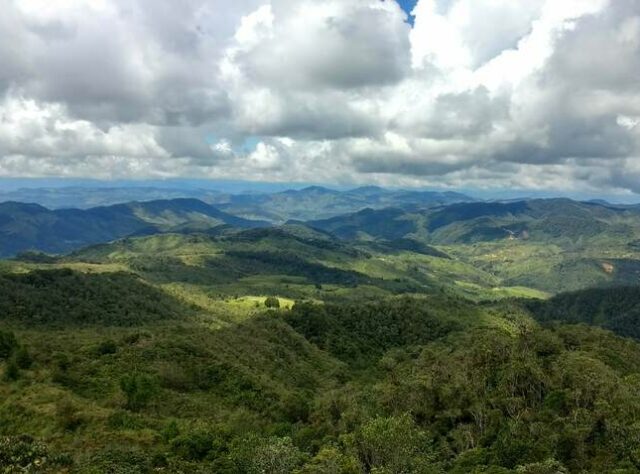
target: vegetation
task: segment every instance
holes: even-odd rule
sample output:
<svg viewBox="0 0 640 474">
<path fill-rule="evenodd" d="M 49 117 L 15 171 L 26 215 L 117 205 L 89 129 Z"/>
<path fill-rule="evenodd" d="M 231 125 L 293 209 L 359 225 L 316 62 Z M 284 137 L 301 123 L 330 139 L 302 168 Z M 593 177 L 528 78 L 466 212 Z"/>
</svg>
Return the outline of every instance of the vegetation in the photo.
<svg viewBox="0 0 640 474">
<path fill-rule="evenodd" d="M 567 202 L 538 201 L 512 204 L 466 204 L 428 209 L 364 211 L 328 222 L 342 238 L 297 222 L 280 227 L 214 232 L 208 229 L 130 237 L 54 258 L 31 253 L 0 264 L 0 472 L 148 473 L 155 472 L 400 474 L 405 473 L 554 473 L 630 473 L 640 471 L 640 406 L 637 395 L 640 385 L 640 290 L 633 283 L 637 248 L 626 244 L 638 240 L 634 210 Z M 559 281 L 566 287 L 602 286 L 547 298 Z M 174 219 L 151 206 L 145 219 Z M 558 214 L 567 215 L 568 230 Z"/>
<path fill-rule="evenodd" d="M 157 289 L 146 284 L 129 273 L 83 275 L 68 269 L 57 270 L 37 270 L 29 273 L 0 275 L 0 313 L 7 319 L 27 325 L 42 324 L 54 325 L 81 324 L 135 325 L 155 320 L 173 318 L 187 314 L 188 310 Z M 11 337 L 0 333 L 0 357 L 11 344 Z"/>
<path fill-rule="evenodd" d="M 102 243 L 132 235 L 149 235 L 168 231 L 183 232 L 195 229 L 208 230 L 229 225 L 239 228 L 247 228 L 265 226 L 265 222 L 253 221 L 230 215 L 197 199 L 176 199 L 145 202 L 134 202 L 84 210 L 70 209 L 50 210 L 38 205 L 13 202 L 0 203 L 0 257 L 7 257 L 20 254 L 21 258 L 35 261 L 46 262 L 47 257 L 32 250 L 54 253 L 64 253 L 92 244 Z"/>
<path fill-rule="evenodd" d="M 592 289 L 558 295 L 546 301 L 527 301 L 526 305 L 537 319 L 544 322 L 582 323 L 604 327 L 622 336 L 640 339 L 640 287 L 615 287 L 613 288 Z"/>
</svg>

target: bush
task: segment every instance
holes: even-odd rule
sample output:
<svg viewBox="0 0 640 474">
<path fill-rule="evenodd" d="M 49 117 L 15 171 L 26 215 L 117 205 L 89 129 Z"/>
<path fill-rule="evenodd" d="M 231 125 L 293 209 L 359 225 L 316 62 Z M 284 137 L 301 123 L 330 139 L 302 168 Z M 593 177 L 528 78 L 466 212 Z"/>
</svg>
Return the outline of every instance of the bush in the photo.
<svg viewBox="0 0 640 474">
<path fill-rule="evenodd" d="M 20 376 L 20 370 L 17 364 L 14 359 L 7 362 L 4 373 L 4 380 L 9 382 L 17 380 Z"/>
<path fill-rule="evenodd" d="M 37 472 L 44 470 L 48 455 L 46 445 L 36 441 L 31 437 L 23 435 L 24 436 L 0 437 L 0 471 L 8 473 L 19 472 Z"/>
<path fill-rule="evenodd" d="M 278 298 L 270 296 L 271 297 L 267 297 L 265 301 L 265 305 L 267 308 L 274 309 L 280 308 L 280 302 Z"/>
<path fill-rule="evenodd" d="M 214 439 L 211 434 L 204 432 L 195 432 L 176 437 L 171 443 L 172 451 L 181 458 L 190 461 L 200 461 L 205 459 L 213 449 L 214 445 Z"/>
<path fill-rule="evenodd" d="M 96 352 L 99 356 L 113 354 L 117 353 L 117 345 L 115 341 L 111 340 L 107 340 L 100 343 L 96 348 Z"/>
<path fill-rule="evenodd" d="M 131 474 L 146 473 L 151 471 L 151 460 L 145 452 L 135 449 L 124 449 L 117 447 L 109 447 L 91 456 L 77 471 L 93 474 L 106 473 Z"/>
<path fill-rule="evenodd" d="M 11 356 L 18 346 L 16 338 L 13 332 L 0 330 L 0 359 L 7 359 Z"/>
<path fill-rule="evenodd" d="M 231 458 L 235 463 L 237 469 L 241 472 L 252 474 L 268 473 L 273 474 L 288 474 L 297 470 L 307 459 L 305 455 L 297 447 L 293 445 L 291 439 L 286 437 L 282 438 L 277 437 L 261 438 L 254 435 L 247 438 L 234 440 L 233 446 L 231 448 Z"/>
<path fill-rule="evenodd" d="M 133 411 L 137 411 L 147 406 L 150 401 L 158 394 L 159 390 L 158 384 L 154 377 L 142 374 L 131 374 L 123 377 L 120 381 L 120 386 L 126 397 L 126 408 Z"/>
<path fill-rule="evenodd" d="M 33 364 L 33 360 L 30 354 L 25 346 L 21 346 L 17 351 L 14 356 L 15 361 L 17 365 L 20 369 L 29 369 Z"/>
</svg>

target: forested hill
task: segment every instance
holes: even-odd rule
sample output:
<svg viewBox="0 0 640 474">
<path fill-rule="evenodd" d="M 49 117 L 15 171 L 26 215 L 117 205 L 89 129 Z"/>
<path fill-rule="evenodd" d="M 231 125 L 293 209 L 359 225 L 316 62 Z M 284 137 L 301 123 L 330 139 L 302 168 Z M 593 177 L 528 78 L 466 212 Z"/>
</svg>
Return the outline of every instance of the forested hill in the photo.
<svg viewBox="0 0 640 474">
<path fill-rule="evenodd" d="M 171 283 L 152 284 L 132 275 L 108 272 L 109 267 L 73 265 L 81 269 L 32 270 L 0 277 L 0 467 L 4 472 L 85 473 L 184 473 L 361 474 L 372 473 L 617 474 L 638 472 L 637 440 L 640 435 L 640 343 L 597 328 L 560 323 L 545 327 L 536 323 L 516 300 L 477 304 L 453 295 L 436 292 L 416 297 L 388 297 L 323 303 L 319 301 L 291 302 L 281 297 L 216 296 L 215 285 L 205 281 L 181 286 Z M 602 296 L 599 311 L 607 314 L 633 307 L 634 294 Z"/>
<path fill-rule="evenodd" d="M 187 232 L 191 230 L 206 230 L 226 225 L 241 228 L 247 228 L 265 226 L 266 222 L 252 221 L 233 216 L 203 202 L 193 199 L 176 199 L 145 202 L 136 202 L 105 207 L 99 207 L 86 210 L 72 209 L 50 210 L 38 205 L 10 202 L 0 203 L 0 257 L 11 256 L 23 251 L 34 250 L 52 253 L 63 253 L 92 244 L 107 242 L 130 235 L 155 233 L 171 231 Z"/>
<path fill-rule="evenodd" d="M 543 322 L 582 323 L 604 327 L 622 336 L 640 339 L 640 287 L 635 286 L 630 287 L 602 288 L 595 288 L 569 293 L 560 294 L 548 300 L 535 300 L 527 302 L 527 306 L 538 320 Z"/>
<path fill-rule="evenodd" d="M 255 219 L 267 219 L 279 225 L 289 220 L 304 220 L 328 218 L 335 216 L 359 211 L 367 208 L 380 209 L 395 207 L 406 209 L 431 207 L 463 202 L 471 202 L 475 199 L 462 193 L 409 190 L 391 190 L 373 186 L 369 186 L 343 191 L 317 186 L 313 186 L 298 190 L 289 190 L 277 193 L 245 194 L 215 197 L 212 201 L 222 209 L 233 214 Z"/>
<path fill-rule="evenodd" d="M 631 207 L 619 207 L 606 204 L 574 201 L 567 199 L 539 199 L 535 200 L 508 202 L 477 202 L 459 203 L 425 209 L 408 210 L 400 208 L 378 210 L 368 209 L 352 214 L 308 222 L 309 226 L 330 232 L 342 238 L 395 239 L 409 235 L 419 237 L 433 243 L 448 244 L 461 244 L 516 239 L 544 242 L 574 242 L 580 239 L 592 239 L 597 237 L 622 238 L 640 235 L 640 209 Z"/>
</svg>

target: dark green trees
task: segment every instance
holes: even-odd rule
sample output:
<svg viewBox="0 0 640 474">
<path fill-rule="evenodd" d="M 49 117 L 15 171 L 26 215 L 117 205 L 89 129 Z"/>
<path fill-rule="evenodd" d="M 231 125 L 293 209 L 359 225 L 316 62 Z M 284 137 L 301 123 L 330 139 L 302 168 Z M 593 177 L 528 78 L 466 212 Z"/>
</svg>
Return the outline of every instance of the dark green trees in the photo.
<svg viewBox="0 0 640 474">
<path fill-rule="evenodd" d="M 270 309 L 276 309 L 280 308 L 280 302 L 278 298 L 276 297 L 270 296 L 265 299 L 265 306 Z"/>
<path fill-rule="evenodd" d="M 120 379 L 120 387 L 126 398 L 126 408 L 133 411 L 138 411 L 147 406 L 150 401 L 159 393 L 159 387 L 156 379 L 148 375 L 134 373 L 123 377 Z"/>
</svg>

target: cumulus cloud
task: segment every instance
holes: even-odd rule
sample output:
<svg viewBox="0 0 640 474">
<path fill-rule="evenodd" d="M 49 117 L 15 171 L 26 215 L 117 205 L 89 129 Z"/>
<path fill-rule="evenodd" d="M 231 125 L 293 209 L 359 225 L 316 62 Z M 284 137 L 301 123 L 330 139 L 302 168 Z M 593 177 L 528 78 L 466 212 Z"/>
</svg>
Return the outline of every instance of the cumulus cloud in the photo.
<svg viewBox="0 0 640 474">
<path fill-rule="evenodd" d="M 160 177 L 171 176 L 464 187 L 490 187 L 640 193 L 640 6 L 636 0 L 419 0 L 413 11 L 415 26 L 394 0 L 61 0 L 7 0 L 0 23 L 0 176 Z"/>
</svg>

